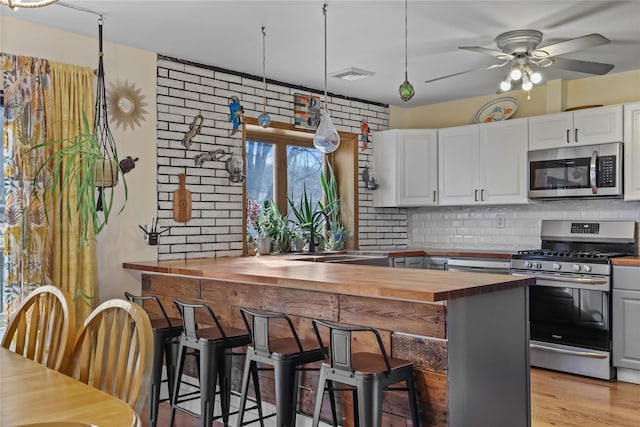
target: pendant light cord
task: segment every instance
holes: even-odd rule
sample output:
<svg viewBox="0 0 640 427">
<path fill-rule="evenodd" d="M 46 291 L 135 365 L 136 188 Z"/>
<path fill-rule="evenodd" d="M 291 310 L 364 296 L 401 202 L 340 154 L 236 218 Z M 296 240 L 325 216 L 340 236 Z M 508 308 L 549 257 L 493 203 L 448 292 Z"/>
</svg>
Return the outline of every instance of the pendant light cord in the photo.
<svg viewBox="0 0 640 427">
<path fill-rule="evenodd" d="M 266 27 L 262 26 L 263 42 L 262 48 L 263 52 L 263 114 L 266 114 L 266 52 L 266 41 L 265 43 L 266 37 Z"/>
<path fill-rule="evenodd" d="M 325 112 L 327 109 L 327 3 L 323 4 L 324 26 L 324 106 Z"/>
<path fill-rule="evenodd" d="M 407 48 L 408 42 L 408 33 L 407 26 L 408 28 L 407 8 L 407 4 L 408 0 L 405 0 L 405 81 L 408 81 L 408 59 L 407 61 L 408 53 L 407 55 L 408 46 Z"/>
</svg>

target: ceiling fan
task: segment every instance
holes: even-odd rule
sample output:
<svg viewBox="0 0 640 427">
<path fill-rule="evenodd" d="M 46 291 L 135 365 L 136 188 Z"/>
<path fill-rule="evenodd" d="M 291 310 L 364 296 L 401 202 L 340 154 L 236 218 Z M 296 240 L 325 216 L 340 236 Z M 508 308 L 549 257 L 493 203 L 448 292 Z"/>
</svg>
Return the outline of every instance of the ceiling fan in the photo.
<svg viewBox="0 0 640 427">
<path fill-rule="evenodd" d="M 543 36 L 542 32 L 536 30 L 526 29 L 505 32 L 496 37 L 495 42 L 500 50 L 496 50 L 478 46 L 461 46 L 459 49 L 490 55 L 503 62 L 485 67 L 458 72 L 424 81 L 428 83 L 480 70 L 487 70 L 504 67 L 510 65 L 510 71 L 506 78 L 499 86 L 502 91 L 510 90 L 512 81 L 522 80 L 522 90 L 530 90 L 534 83 L 538 83 L 543 79 L 537 69 L 552 66 L 568 70 L 591 74 L 600 75 L 606 74 L 615 67 L 611 64 L 577 60 L 558 57 L 561 55 L 601 45 L 609 44 L 610 40 L 599 34 L 592 34 L 540 47 Z"/>
</svg>

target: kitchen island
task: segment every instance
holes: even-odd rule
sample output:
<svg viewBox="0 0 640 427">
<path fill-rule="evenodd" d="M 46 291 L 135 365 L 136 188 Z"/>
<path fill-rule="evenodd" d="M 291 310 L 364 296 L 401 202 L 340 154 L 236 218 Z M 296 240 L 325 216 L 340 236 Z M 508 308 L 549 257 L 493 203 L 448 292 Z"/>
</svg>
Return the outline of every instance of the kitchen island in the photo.
<svg viewBox="0 0 640 427">
<path fill-rule="evenodd" d="M 158 295 L 167 309 L 173 310 L 173 297 L 210 304 L 224 325 L 243 326 L 239 310 L 242 306 L 284 312 L 290 315 L 300 335 L 314 340 L 310 319 L 317 318 L 374 327 L 380 330 L 387 350 L 395 357 L 412 360 L 414 364 L 423 426 L 498 427 L 530 426 L 527 286 L 534 284 L 534 279 L 514 276 L 348 265 L 296 261 L 284 256 L 216 258 L 123 263 L 123 268 L 142 272 L 142 293 Z M 389 391 L 384 398 L 384 425 L 409 426 L 406 393 Z M 301 384 L 300 411 L 312 413 L 317 372 L 307 371 Z M 350 396 L 345 394 L 342 414 L 345 425 L 352 425 Z M 356 349 L 372 349 L 375 342 L 364 340 L 353 344 Z M 234 369 L 235 383 L 240 375 L 241 362 Z M 267 401 L 273 398 L 268 387 L 264 393 Z M 269 381 L 262 381 L 263 386 L 270 385 Z"/>
</svg>

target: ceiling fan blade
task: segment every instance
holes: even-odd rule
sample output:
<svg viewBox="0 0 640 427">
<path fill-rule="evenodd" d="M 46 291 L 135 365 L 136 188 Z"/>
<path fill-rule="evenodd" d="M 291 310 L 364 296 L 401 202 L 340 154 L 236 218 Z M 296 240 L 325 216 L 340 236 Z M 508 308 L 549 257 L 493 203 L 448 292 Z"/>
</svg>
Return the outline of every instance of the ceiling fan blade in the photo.
<svg viewBox="0 0 640 427">
<path fill-rule="evenodd" d="M 512 55 L 504 52 L 486 48 L 477 46 L 463 46 L 458 48 L 461 49 L 492 56 L 502 60 L 512 59 L 516 58 Z"/>
<path fill-rule="evenodd" d="M 439 77 L 434 79 L 426 80 L 425 83 L 428 83 L 444 79 L 461 75 L 477 71 L 495 69 L 493 68 L 498 68 L 502 67 L 506 65 L 511 61 L 508 60 L 503 63 L 499 64 L 495 64 L 487 67 L 472 69 L 459 72 Z"/>
<path fill-rule="evenodd" d="M 564 54 L 585 49 L 596 46 L 608 44 L 611 43 L 609 39 L 599 34 L 592 34 L 576 38 L 553 44 L 536 49 L 531 52 L 531 55 L 537 58 L 553 57 Z"/>
<path fill-rule="evenodd" d="M 568 70 L 597 75 L 604 75 L 613 69 L 614 65 L 610 64 L 577 60 L 555 57 L 553 60 L 556 67 Z"/>
</svg>

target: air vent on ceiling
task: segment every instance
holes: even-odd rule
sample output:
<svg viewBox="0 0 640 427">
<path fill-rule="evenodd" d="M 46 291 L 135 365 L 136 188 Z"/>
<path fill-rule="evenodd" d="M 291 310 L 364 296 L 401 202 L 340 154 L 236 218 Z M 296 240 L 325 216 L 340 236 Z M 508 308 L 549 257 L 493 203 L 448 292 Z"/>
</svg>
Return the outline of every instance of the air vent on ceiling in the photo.
<svg viewBox="0 0 640 427">
<path fill-rule="evenodd" d="M 351 81 L 362 79 L 371 76 L 375 74 L 374 72 L 354 67 L 349 68 L 329 74 L 330 76 L 341 79 Z"/>
</svg>

